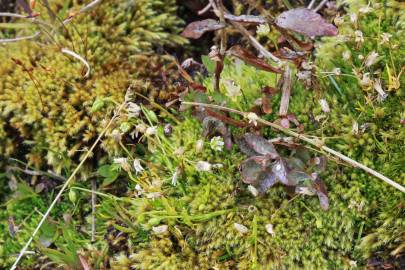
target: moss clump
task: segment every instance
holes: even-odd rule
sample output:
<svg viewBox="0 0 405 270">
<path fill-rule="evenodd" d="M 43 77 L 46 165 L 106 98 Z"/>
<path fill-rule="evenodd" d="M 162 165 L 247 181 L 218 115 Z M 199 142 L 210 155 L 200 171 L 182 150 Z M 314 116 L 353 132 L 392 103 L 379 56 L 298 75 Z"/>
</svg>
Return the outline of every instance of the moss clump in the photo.
<svg viewBox="0 0 405 270">
<path fill-rule="evenodd" d="M 361 269 L 375 252 L 397 255 L 403 252 L 404 214 L 402 202 L 402 193 L 359 170 L 329 162 L 328 170 L 321 175 L 327 186 L 330 200 L 330 210 L 321 211 L 317 199 L 305 197 L 292 198 L 280 187 L 271 188 L 263 197 L 253 197 L 241 181 L 237 167 L 244 158 L 235 148 L 229 152 L 214 152 L 206 140 L 203 152 L 195 152 L 196 141 L 201 138 L 201 125 L 186 115 L 185 120 L 176 126 L 172 138 L 160 140 L 168 140 L 172 150 L 155 147 L 153 154 L 144 157 L 148 166 L 147 174 L 135 179 L 154 179 L 162 198 L 144 202 L 142 208 L 136 208 L 126 214 L 140 227 L 149 232 L 149 238 L 131 249 L 125 257 L 122 253 L 110 262 L 114 269 L 127 269 L 134 268 L 153 269 L 161 265 L 174 269 L 190 268 L 190 264 L 201 269 L 219 268 L 262 269 Z M 400 44 L 402 30 L 394 27 L 384 20 L 393 20 L 391 10 L 387 9 L 387 18 L 380 16 L 384 10 L 376 6 L 371 13 L 364 16 L 356 27 L 368 35 L 360 46 L 350 52 L 353 62 L 341 59 L 342 48 L 356 48 L 355 36 L 348 35 L 346 43 L 342 43 L 340 37 L 325 40 L 319 43 L 317 63 L 320 87 L 315 91 L 298 83 L 293 88 L 290 109 L 305 127 L 305 133 L 320 138 L 329 146 L 404 184 L 404 175 L 400 168 L 403 163 L 403 142 L 405 138 L 400 120 L 403 116 L 403 94 L 399 88 L 389 88 L 394 79 L 387 75 L 397 76 L 400 69 L 400 53 L 392 49 Z M 232 80 L 243 89 L 243 94 L 235 99 L 224 97 L 228 91 L 225 84 L 220 86 L 222 94 L 212 92 L 212 79 L 208 79 L 205 84 L 212 95 L 212 103 L 225 103 L 230 107 L 247 110 L 252 101 L 259 97 L 261 87 L 275 85 L 274 77 L 270 74 L 257 72 L 254 68 L 229 61 L 222 74 L 223 80 Z M 373 88 L 377 78 L 389 95 L 384 100 L 378 98 L 379 93 L 371 88 L 365 88 L 358 74 L 373 73 Z M 223 163 L 222 168 L 209 172 L 202 172 L 195 168 L 196 163 L 202 160 L 212 164 Z M 373 38 L 383 31 L 392 34 L 388 47 Z M 365 65 L 366 58 L 374 49 L 379 55 L 378 61 L 369 66 Z M 178 165 L 184 171 L 174 187 L 170 182 Z M 366 27 L 367 23 L 375 20 L 380 17 L 385 28 Z M 164 224 L 169 226 L 163 234 L 154 233 L 153 228 Z M 330 111 L 323 111 L 319 102 L 323 98 L 329 103 Z M 270 138 L 282 135 L 268 129 L 263 132 Z M 340 67 L 341 74 L 325 73 L 334 69 Z M 171 154 L 175 149 L 182 149 L 182 156 Z M 273 107 L 277 108 L 280 97 L 274 97 Z M 136 228 L 128 236 L 135 238 L 139 233 Z M 202 221 L 198 219 L 202 215 L 209 215 L 209 219 Z M 236 229 L 235 224 L 244 225 L 246 230 Z M 273 225 L 273 233 L 269 233 L 266 226 Z M 179 241 L 175 232 L 181 235 L 185 242 Z M 345 34 L 347 25 L 343 25 L 340 33 Z M 365 56 L 362 61 L 357 61 L 359 53 Z M 220 216 L 212 216 L 219 211 L 224 211 Z M 274 120 L 275 116 L 269 115 L 269 119 Z M 348 14 L 345 18 L 347 24 L 349 19 Z M 148 195 L 140 194 L 141 198 Z"/>
<path fill-rule="evenodd" d="M 48 33 L 43 33 L 39 40 L 21 42 L 0 47 L 0 57 L 5 60 L 0 64 L 0 75 L 2 79 L 0 86 L 0 154 L 4 156 L 16 156 L 20 158 L 25 155 L 30 164 L 38 168 L 48 163 L 57 173 L 70 168 L 70 163 L 78 161 L 103 127 L 105 117 L 115 106 L 113 102 L 122 102 L 126 91 L 131 82 L 139 80 L 137 86 L 141 85 L 141 75 L 153 73 L 164 74 L 164 58 L 153 56 L 152 52 L 155 46 L 171 46 L 184 43 L 183 39 L 177 36 L 181 22 L 176 16 L 176 8 L 175 1 L 155 1 L 105 1 L 88 14 L 80 15 L 65 27 L 61 27 L 58 20 L 54 21 L 47 17 L 47 10 L 38 4 L 42 18 L 53 24 L 51 30 L 55 31 L 50 42 L 46 38 Z M 62 47 L 68 48 L 87 59 L 92 69 L 90 77 L 86 79 L 81 75 L 82 65 L 77 59 L 70 59 L 60 51 Z M 59 18 L 66 18 L 68 9 L 75 11 L 81 7 L 71 1 L 60 1 L 52 4 L 52 9 Z M 161 92 L 170 91 L 171 86 L 155 83 L 163 79 L 152 77 L 150 86 L 140 90 L 151 92 L 152 96 L 160 97 Z M 99 112 L 92 112 L 92 104 L 97 99 L 108 98 L 110 102 Z M 117 148 L 106 142 L 104 150 L 113 155 Z M 23 35 L 25 31 L 16 31 L 15 35 Z M 9 32 L 2 36 L 13 34 Z"/>
</svg>

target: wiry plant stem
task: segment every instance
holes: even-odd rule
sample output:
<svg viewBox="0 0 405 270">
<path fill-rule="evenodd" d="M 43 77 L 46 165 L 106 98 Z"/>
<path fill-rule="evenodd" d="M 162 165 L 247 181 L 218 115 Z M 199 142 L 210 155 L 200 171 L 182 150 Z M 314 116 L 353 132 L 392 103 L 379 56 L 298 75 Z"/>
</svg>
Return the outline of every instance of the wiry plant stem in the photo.
<svg viewBox="0 0 405 270">
<path fill-rule="evenodd" d="M 16 260 L 10 269 L 11 270 L 15 270 L 19 263 L 22 258 L 26 252 L 29 246 L 47 218 L 54 207 L 68 186 L 72 181 L 78 172 L 92 153 L 95 148 L 101 140 L 104 135 L 108 129 L 117 117 L 122 109 L 124 108 L 125 104 L 124 102 L 114 114 L 106 126 L 99 135 L 96 140 L 91 147 L 82 160 L 76 168 L 71 175 L 66 181 L 45 213 L 35 229 L 31 236 L 22 249 L 19 254 Z"/>
<path fill-rule="evenodd" d="M 65 25 L 69 23 L 74 17 L 80 14 L 88 11 L 94 8 L 99 5 L 102 1 L 103 0 L 95 0 L 93 1 L 87 5 L 83 7 L 73 16 L 71 16 L 63 21 L 63 25 Z"/>
<path fill-rule="evenodd" d="M 313 10 L 316 12 L 318 12 L 328 1 L 329 0 L 324 0 Z"/>
<path fill-rule="evenodd" d="M 359 168 L 376 177 L 397 189 L 404 193 L 405 193 L 405 187 L 374 170 L 346 156 L 341 153 L 334 150 L 324 145 L 322 141 L 315 139 L 311 139 L 302 134 L 297 133 L 289 129 L 283 127 L 277 124 L 267 121 L 260 118 L 256 121 L 258 122 L 271 127 L 282 132 L 299 139 L 316 147 L 344 161 L 354 167 Z M 226 111 L 230 112 L 246 117 L 247 113 L 237 110 L 225 107 L 219 105 L 209 104 L 194 102 L 185 102 L 185 101 L 181 104 L 194 106 L 198 106 Z"/>
<path fill-rule="evenodd" d="M 79 60 L 86 66 L 87 70 L 86 74 L 84 76 L 85 78 L 89 77 L 91 69 L 89 64 L 83 57 L 76 53 L 68 49 L 62 47 L 61 52 L 69 55 Z"/>
<path fill-rule="evenodd" d="M 309 9 L 312 9 L 313 5 L 315 4 L 316 0 L 311 0 L 310 4 L 306 7 Z"/>
</svg>

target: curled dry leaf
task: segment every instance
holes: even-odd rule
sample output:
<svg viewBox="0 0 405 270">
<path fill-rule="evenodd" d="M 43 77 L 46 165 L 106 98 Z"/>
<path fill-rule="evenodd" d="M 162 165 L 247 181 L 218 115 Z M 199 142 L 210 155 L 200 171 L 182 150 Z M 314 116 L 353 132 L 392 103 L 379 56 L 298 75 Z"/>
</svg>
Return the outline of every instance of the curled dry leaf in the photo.
<svg viewBox="0 0 405 270">
<path fill-rule="evenodd" d="M 266 19 L 260 16 L 248 15 L 243 15 L 237 16 L 230 14 L 226 13 L 225 15 L 224 13 L 224 18 L 231 21 L 243 23 L 263 24 L 267 23 Z"/>
<path fill-rule="evenodd" d="M 327 194 L 327 190 L 325 185 L 317 173 L 314 173 L 311 175 L 313 180 L 312 186 L 316 192 L 317 195 L 319 199 L 321 207 L 323 210 L 327 210 L 329 207 L 329 200 Z"/>
<path fill-rule="evenodd" d="M 249 51 L 245 49 L 241 46 L 240 45 L 236 45 L 232 47 L 226 52 L 229 54 L 240 59 L 248 64 L 253 66 L 259 69 L 275 73 L 282 73 L 282 70 L 278 68 L 274 67 L 270 65 L 262 59 L 259 58 Z"/>
<path fill-rule="evenodd" d="M 296 32 L 309 37 L 324 36 L 334 36 L 338 34 L 338 30 L 335 26 L 331 24 L 326 22 L 324 18 L 319 14 L 312 10 L 305 8 L 297 8 L 286 11 L 282 13 L 276 18 L 275 22 L 278 27 Z"/>
<path fill-rule="evenodd" d="M 284 72 L 282 80 L 282 95 L 280 104 L 279 115 L 283 116 L 287 115 L 289 106 L 289 102 L 291 93 L 292 83 L 292 74 L 291 67 L 287 66 Z"/>
<path fill-rule="evenodd" d="M 205 33 L 211 31 L 215 31 L 221 29 L 225 27 L 225 25 L 216 20 L 212 19 L 205 19 L 207 20 L 203 20 L 190 23 L 184 30 L 181 35 L 184 37 L 194 39 L 198 39 Z"/>
</svg>

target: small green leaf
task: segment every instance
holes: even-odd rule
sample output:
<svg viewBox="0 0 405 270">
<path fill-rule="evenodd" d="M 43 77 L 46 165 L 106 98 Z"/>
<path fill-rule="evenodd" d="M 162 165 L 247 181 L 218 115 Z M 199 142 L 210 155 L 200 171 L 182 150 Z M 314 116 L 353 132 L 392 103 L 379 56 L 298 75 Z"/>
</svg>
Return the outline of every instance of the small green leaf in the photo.
<svg viewBox="0 0 405 270">
<path fill-rule="evenodd" d="M 210 73 L 214 73 L 215 69 L 215 62 L 212 60 L 207 56 L 203 55 L 202 57 L 202 61 L 204 65 L 208 71 Z"/>
<path fill-rule="evenodd" d="M 98 170 L 98 174 L 106 179 L 103 180 L 102 186 L 106 186 L 112 183 L 118 178 L 119 174 L 119 167 L 115 166 L 115 164 L 111 164 L 113 165 L 105 165 L 101 166 Z"/>
<path fill-rule="evenodd" d="M 120 126 L 120 130 L 124 133 L 128 132 L 128 130 L 129 132 L 131 128 L 131 124 L 127 122 L 123 122 Z"/>
<path fill-rule="evenodd" d="M 143 106 L 142 105 L 142 110 L 146 118 L 150 121 L 154 123 L 158 123 L 159 121 L 156 114 L 152 111 L 148 109 Z"/>
<path fill-rule="evenodd" d="M 105 102 L 103 98 L 97 98 L 94 102 L 91 109 L 92 112 L 96 112 L 100 110 L 105 106 Z"/>
<path fill-rule="evenodd" d="M 76 192 L 72 189 L 71 188 L 68 194 L 69 200 L 74 204 L 77 200 L 77 196 Z"/>
</svg>

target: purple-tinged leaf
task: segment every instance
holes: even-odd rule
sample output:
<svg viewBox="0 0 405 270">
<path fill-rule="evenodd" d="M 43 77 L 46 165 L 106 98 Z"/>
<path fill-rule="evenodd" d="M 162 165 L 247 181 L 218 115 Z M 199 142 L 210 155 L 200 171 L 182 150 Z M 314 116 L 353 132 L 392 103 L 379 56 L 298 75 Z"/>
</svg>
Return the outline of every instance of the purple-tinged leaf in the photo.
<svg viewBox="0 0 405 270">
<path fill-rule="evenodd" d="M 276 18 L 275 22 L 278 27 L 296 32 L 310 37 L 323 36 L 336 36 L 339 30 L 332 24 L 326 22 L 324 18 L 319 14 L 312 10 L 305 8 L 297 8 L 286 11 L 282 13 Z"/>
<path fill-rule="evenodd" d="M 300 159 L 295 157 L 292 157 L 288 159 L 288 163 L 291 168 L 297 170 L 304 170 L 305 168 L 306 167 L 304 162 Z"/>
<path fill-rule="evenodd" d="M 255 156 L 249 158 L 242 162 L 241 167 L 241 171 L 242 181 L 245 183 L 250 184 L 254 184 L 254 185 L 258 183 L 260 179 L 264 179 L 265 178 L 267 174 L 267 170 L 269 166 L 269 159 L 265 157 L 259 156 Z"/>
<path fill-rule="evenodd" d="M 306 181 L 311 181 L 311 176 L 308 174 L 304 172 L 295 170 L 291 170 L 293 171 L 288 172 L 287 177 L 289 181 L 292 185 L 298 185 L 299 183 L 303 183 Z"/>
<path fill-rule="evenodd" d="M 272 167 L 272 171 L 275 175 L 277 180 L 281 182 L 283 184 L 289 186 L 294 186 L 297 184 L 292 181 L 289 180 L 287 176 L 289 171 L 289 169 L 287 166 L 286 162 L 283 158 L 279 158 L 278 160 L 274 162 Z"/>
<path fill-rule="evenodd" d="M 205 33 L 211 31 L 215 31 L 221 29 L 225 27 L 225 25 L 220 23 L 220 22 L 213 19 L 205 19 L 207 20 L 203 20 L 190 23 L 184 30 L 181 35 L 184 37 L 194 39 L 198 39 Z"/>
<path fill-rule="evenodd" d="M 284 128 L 289 129 L 290 127 L 290 121 L 286 118 L 284 117 L 280 119 L 280 125 Z"/>
<path fill-rule="evenodd" d="M 249 147 L 255 152 L 260 155 L 266 156 L 272 158 L 270 159 L 275 159 L 279 157 L 279 155 L 276 150 L 272 143 L 262 137 L 257 135 L 253 133 L 247 133 L 244 135 L 244 139 Z"/>
<path fill-rule="evenodd" d="M 264 179 L 259 180 L 258 187 L 258 189 L 260 193 L 264 193 L 278 182 L 276 177 L 275 174 L 270 172 L 270 173 L 265 174 L 265 175 Z"/>
<path fill-rule="evenodd" d="M 327 190 L 325 185 L 317 173 L 312 173 L 311 176 L 313 180 L 312 187 L 316 190 L 316 194 L 317 194 L 320 201 L 321 208 L 326 211 L 329 207 L 329 200 L 327 194 Z"/>
</svg>

